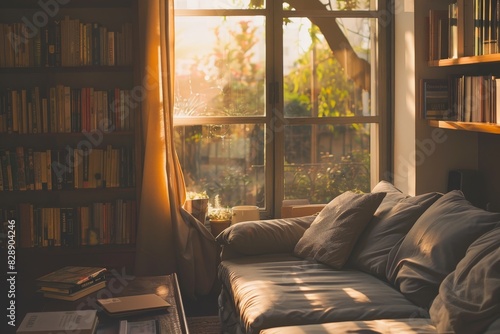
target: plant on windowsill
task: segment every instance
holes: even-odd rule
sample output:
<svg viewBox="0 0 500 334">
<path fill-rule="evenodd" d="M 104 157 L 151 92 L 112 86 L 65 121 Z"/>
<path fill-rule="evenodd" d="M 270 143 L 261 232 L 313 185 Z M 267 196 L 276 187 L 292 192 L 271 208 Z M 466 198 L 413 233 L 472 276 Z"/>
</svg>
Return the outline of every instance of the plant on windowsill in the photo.
<svg viewBox="0 0 500 334">
<path fill-rule="evenodd" d="M 217 194 L 214 199 L 214 203 L 212 206 L 209 202 L 208 217 L 210 222 L 210 226 L 212 234 L 215 237 L 220 233 L 226 228 L 230 226 L 232 217 L 232 210 L 227 207 L 223 207 L 220 202 L 220 198 Z"/>
</svg>

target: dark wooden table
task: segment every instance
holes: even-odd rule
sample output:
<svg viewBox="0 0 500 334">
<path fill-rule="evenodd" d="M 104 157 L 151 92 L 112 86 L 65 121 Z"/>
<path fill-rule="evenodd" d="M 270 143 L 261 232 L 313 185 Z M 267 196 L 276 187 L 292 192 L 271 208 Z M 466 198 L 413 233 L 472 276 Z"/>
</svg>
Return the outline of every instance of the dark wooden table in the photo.
<svg viewBox="0 0 500 334">
<path fill-rule="evenodd" d="M 119 325 L 120 320 L 137 321 L 155 319 L 159 322 L 161 334 L 189 334 L 180 292 L 176 274 L 161 276 L 136 277 L 115 271 L 111 271 L 107 281 L 107 287 L 77 300 L 72 302 L 46 298 L 42 297 L 39 293 L 35 293 L 30 296 L 23 294 L 23 298 L 17 302 L 23 304 L 22 311 L 18 315 L 17 327 L 19 326 L 26 312 L 57 311 L 79 309 L 98 309 L 99 324 L 97 334 L 113 334 L 118 333 Z M 107 315 L 102 311 L 96 300 L 99 298 L 104 298 L 142 294 L 148 293 L 155 293 L 164 299 L 172 305 L 167 311 L 162 311 L 150 312 L 139 315 L 129 316 L 125 318 L 114 318 Z"/>
</svg>

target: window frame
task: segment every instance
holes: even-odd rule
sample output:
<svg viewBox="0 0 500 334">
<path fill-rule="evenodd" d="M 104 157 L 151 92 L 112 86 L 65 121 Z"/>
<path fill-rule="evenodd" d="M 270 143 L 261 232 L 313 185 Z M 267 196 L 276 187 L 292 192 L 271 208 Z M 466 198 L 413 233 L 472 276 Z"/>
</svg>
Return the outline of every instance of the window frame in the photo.
<svg viewBox="0 0 500 334">
<path fill-rule="evenodd" d="M 286 125 L 335 124 L 371 123 L 370 140 L 370 172 L 371 188 L 381 179 L 390 180 L 392 160 L 390 145 L 391 141 L 391 104 L 393 92 L 392 81 L 393 27 L 393 12 L 390 1 L 378 0 L 376 9 L 351 11 L 283 10 L 283 1 L 267 0 L 266 9 L 175 9 L 175 16 L 250 16 L 255 15 L 266 16 L 266 111 L 264 116 L 230 116 L 226 117 L 216 116 L 174 116 L 174 126 L 185 126 L 219 124 L 265 124 L 266 130 L 271 132 L 266 138 L 272 136 L 272 140 L 266 140 L 265 146 L 266 182 L 265 208 L 261 208 L 261 218 L 279 217 L 284 196 L 284 160 L 285 134 L 283 130 Z M 370 65 L 377 66 L 376 77 L 371 76 L 372 91 L 376 98 L 376 104 L 371 106 L 376 109 L 376 115 L 368 116 L 328 117 L 284 117 L 283 67 L 283 18 L 316 16 L 335 18 L 377 18 L 377 47 L 374 55 L 378 61 Z"/>
</svg>

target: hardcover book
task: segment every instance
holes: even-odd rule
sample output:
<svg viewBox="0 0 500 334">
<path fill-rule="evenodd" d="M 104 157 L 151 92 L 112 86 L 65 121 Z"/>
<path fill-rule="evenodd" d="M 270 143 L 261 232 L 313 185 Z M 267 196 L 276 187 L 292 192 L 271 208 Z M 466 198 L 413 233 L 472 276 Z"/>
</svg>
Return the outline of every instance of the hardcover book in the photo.
<svg viewBox="0 0 500 334">
<path fill-rule="evenodd" d="M 16 334 L 39 334 L 62 333 L 68 333 L 91 334 L 95 333 L 96 328 L 98 321 L 96 310 L 78 310 L 74 311 L 41 312 L 27 313 L 18 329 L 17 329 Z"/>
<path fill-rule="evenodd" d="M 51 287 L 43 287 L 38 291 L 43 292 L 44 297 L 63 300 L 70 301 L 74 301 L 83 297 L 89 294 L 104 288 L 107 286 L 105 280 L 100 282 L 94 283 L 79 290 L 77 290 L 71 293 L 66 293 L 62 292 L 65 289 L 61 289 L 61 292 L 54 291 L 45 291 Z"/>
<path fill-rule="evenodd" d="M 453 119 L 450 105 L 448 82 L 445 78 L 444 80 L 438 79 L 424 79 L 422 82 L 423 102 L 422 100 L 424 118 L 429 119 Z"/>
<path fill-rule="evenodd" d="M 51 286 L 63 288 L 69 288 L 80 285 L 87 283 L 85 282 L 94 281 L 100 278 L 101 275 L 105 275 L 106 269 L 107 268 L 99 267 L 67 266 L 60 269 L 38 278 L 36 283 L 39 285 Z"/>
<path fill-rule="evenodd" d="M 138 314 L 151 311 L 165 310 L 172 305 L 156 294 L 142 294 L 140 295 L 135 295 L 131 296 L 97 299 L 97 302 L 108 315 L 120 317 Z"/>
</svg>

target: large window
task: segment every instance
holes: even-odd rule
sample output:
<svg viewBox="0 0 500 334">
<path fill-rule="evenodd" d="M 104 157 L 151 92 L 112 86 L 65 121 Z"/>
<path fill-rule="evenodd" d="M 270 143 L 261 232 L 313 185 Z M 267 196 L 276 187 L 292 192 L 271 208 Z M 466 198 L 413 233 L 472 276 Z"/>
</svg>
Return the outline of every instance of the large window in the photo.
<svg viewBox="0 0 500 334">
<path fill-rule="evenodd" d="M 309 0 L 272 1 L 256 0 L 175 0 L 176 55 L 175 104 L 176 147 L 189 191 L 205 191 L 212 197 L 218 194 L 223 205 L 258 205 L 266 217 L 278 212 L 283 199 L 307 199 L 312 203 L 325 203 L 346 190 L 367 191 L 379 180 L 379 170 L 386 170 L 387 136 L 385 116 L 389 95 L 386 60 L 388 46 L 385 38 L 389 20 L 383 1 Z"/>
</svg>

